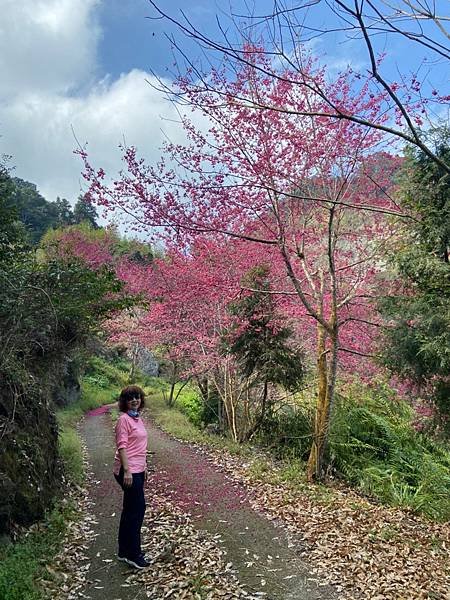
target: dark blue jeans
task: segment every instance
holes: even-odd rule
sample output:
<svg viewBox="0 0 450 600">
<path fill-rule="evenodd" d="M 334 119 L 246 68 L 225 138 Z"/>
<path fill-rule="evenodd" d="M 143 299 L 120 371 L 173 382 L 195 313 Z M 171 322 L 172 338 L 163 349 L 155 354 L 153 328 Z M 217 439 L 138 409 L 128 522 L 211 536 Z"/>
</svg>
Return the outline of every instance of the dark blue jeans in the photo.
<svg viewBox="0 0 450 600">
<path fill-rule="evenodd" d="M 142 554 L 141 545 L 141 529 L 146 508 L 144 493 L 144 472 L 132 474 L 133 480 L 132 486 L 126 488 L 123 484 L 123 479 L 124 475 L 123 468 L 121 468 L 119 474 L 114 476 L 116 480 L 122 488 L 124 493 L 123 500 L 123 507 L 120 522 L 118 538 L 119 552 L 119 556 L 131 559 L 136 559 Z"/>
</svg>

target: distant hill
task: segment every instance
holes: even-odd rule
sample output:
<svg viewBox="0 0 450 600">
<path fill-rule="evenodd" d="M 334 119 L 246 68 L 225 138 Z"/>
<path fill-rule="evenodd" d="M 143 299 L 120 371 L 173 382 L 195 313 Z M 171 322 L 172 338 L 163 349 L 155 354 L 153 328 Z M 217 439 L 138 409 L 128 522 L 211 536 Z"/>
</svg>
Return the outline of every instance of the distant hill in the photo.
<svg viewBox="0 0 450 600">
<path fill-rule="evenodd" d="M 95 209 L 80 197 L 72 209 L 68 200 L 59 198 L 54 202 L 47 201 L 39 192 L 35 184 L 16 177 L 12 178 L 13 190 L 8 201 L 10 206 L 15 208 L 19 219 L 24 225 L 29 236 L 29 240 L 33 245 L 38 243 L 48 229 L 80 223 L 86 221 L 90 223 L 94 228 L 99 228 L 96 220 L 98 216 Z"/>
</svg>

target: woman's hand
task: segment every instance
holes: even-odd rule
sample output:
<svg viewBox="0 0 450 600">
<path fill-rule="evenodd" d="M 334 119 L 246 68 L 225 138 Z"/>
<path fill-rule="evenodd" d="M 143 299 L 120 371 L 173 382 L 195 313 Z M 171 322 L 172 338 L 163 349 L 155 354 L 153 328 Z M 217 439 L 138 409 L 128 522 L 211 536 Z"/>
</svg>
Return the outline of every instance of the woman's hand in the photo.
<svg viewBox="0 0 450 600">
<path fill-rule="evenodd" d="M 129 470 L 125 471 L 124 472 L 123 483 L 124 487 L 131 487 L 133 483 L 133 479 L 132 474 Z"/>
</svg>

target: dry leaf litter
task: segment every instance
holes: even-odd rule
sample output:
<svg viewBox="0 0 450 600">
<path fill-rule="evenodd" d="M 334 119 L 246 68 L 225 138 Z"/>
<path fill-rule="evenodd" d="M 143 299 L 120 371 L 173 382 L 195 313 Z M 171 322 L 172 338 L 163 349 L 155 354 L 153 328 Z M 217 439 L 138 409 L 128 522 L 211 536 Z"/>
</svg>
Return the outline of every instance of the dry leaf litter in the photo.
<svg viewBox="0 0 450 600">
<path fill-rule="evenodd" d="M 262 597 L 262 595 L 248 593 L 239 582 L 231 562 L 227 562 L 225 552 L 220 544 L 220 537 L 195 529 L 189 516 L 182 512 L 164 497 L 158 496 L 151 499 L 151 506 L 147 511 L 145 523 L 149 533 L 144 536 L 149 541 L 143 546 L 151 562 L 150 567 L 141 572 L 134 572 L 127 578 L 127 583 L 132 583 L 138 580 L 145 583 L 147 598 L 158 600 L 167 598 L 193 600 L 199 599 L 205 600 L 245 598 L 251 600 Z"/>
<path fill-rule="evenodd" d="M 407 511 L 378 505 L 345 486 L 334 484 L 326 495 L 318 487 L 298 488 L 287 483 L 272 483 L 255 478 L 251 473 L 249 461 L 196 443 L 197 448 L 232 480 L 244 486 L 250 493 L 249 500 L 253 507 L 301 538 L 308 548 L 301 555 L 312 566 L 311 570 L 325 582 L 335 585 L 343 599 L 392 600 L 450 600 L 450 525 L 431 522 Z M 152 565 L 144 571 L 130 572 L 123 586 L 131 586 L 139 580 L 145 584 L 145 598 L 205 599 L 261 598 L 260 594 L 252 595 L 240 586 L 231 563 L 227 563 L 219 539 L 195 529 L 188 516 L 175 507 L 163 496 L 152 497 L 144 525 L 149 532 L 147 545 Z M 74 487 L 67 493 L 79 507 L 81 517 L 69 523 L 62 551 L 48 568 L 48 578 L 39 582 L 50 598 L 61 600 L 73 600 L 80 598 L 89 568 L 85 552 L 94 536 L 95 520 L 90 513 L 92 503 L 85 488 Z M 271 469 L 275 480 L 278 468 L 273 462 Z"/>
<path fill-rule="evenodd" d="M 300 554 L 312 566 L 311 571 L 335 588 L 345 599 L 390 600 L 450 600 L 450 525 L 431 522 L 408 511 L 375 503 L 342 484 L 332 483 L 325 494 L 319 486 L 300 487 L 284 482 L 272 483 L 252 475 L 250 461 L 201 444 L 196 444 L 197 448 L 230 478 L 246 487 L 249 492 L 249 502 L 254 508 L 298 536 L 308 549 Z M 265 455 L 270 467 L 266 474 L 267 479 L 276 480 L 279 467 Z"/>
<path fill-rule="evenodd" d="M 95 527 L 98 523 L 92 514 L 93 502 L 89 495 L 88 489 L 92 483 L 92 475 L 90 474 L 86 448 L 83 444 L 83 455 L 84 469 L 87 474 L 85 487 L 70 485 L 66 485 L 64 502 L 69 503 L 76 507 L 77 512 L 75 518 L 67 523 L 67 529 L 61 545 L 61 550 L 46 568 L 47 572 L 46 577 L 37 582 L 48 598 L 55 600 L 73 600 L 80 597 L 81 591 L 85 585 L 90 565 L 85 553 L 95 537 Z"/>
<path fill-rule="evenodd" d="M 170 599 L 181 600 L 227 600 L 238 599 L 255 600 L 267 597 L 262 593 L 251 594 L 240 584 L 232 564 L 226 560 L 226 553 L 221 546 L 220 536 L 197 530 L 193 525 L 189 516 L 178 509 L 165 497 L 152 491 L 143 526 L 143 548 L 151 565 L 143 571 L 130 570 L 126 572 L 122 586 L 124 590 L 123 600 L 136 598 L 136 584 L 140 584 L 139 598 L 158 600 Z M 93 503 L 88 491 L 94 482 L 87 461 L 87 451 L 84 447 L 85 470 L 88 474 L 86 488 L 72 486 L 67 490 L 66 499 L 78 507 L 78 518 L 68 523 L 61 551 L 47 568 L 47 576 L 37 583 L 51 600 L 74 600 L 87 597 L 82 592 L 86 584 L 90 565 L 85 553 L 95 536 L 96 519 L 91 515 Z M 147 488 L 152 490 L 151 479 Z"/>
</svg>

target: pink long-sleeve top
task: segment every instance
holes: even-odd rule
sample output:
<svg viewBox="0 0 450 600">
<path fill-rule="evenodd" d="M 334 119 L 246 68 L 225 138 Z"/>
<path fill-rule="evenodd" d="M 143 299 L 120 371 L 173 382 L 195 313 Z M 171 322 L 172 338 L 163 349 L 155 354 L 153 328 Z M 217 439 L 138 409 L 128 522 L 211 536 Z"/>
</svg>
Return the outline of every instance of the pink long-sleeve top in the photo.
<svg viewBox="0 0 450 600">
<path fill-rule="evenodd" d="M 146 467 L 147 432 L 141 418 L 133 418 L 126 413 L 122 413 L 119 418 L 115 426 L 116 448 L 117 448 L 114 460 L 114 473 L 119 474 L 121 464 L 118 450 L 124 448 L 126 450 L 129 468 L 131 473 L 139 473 L 145 471 Z"/>
</svg>

